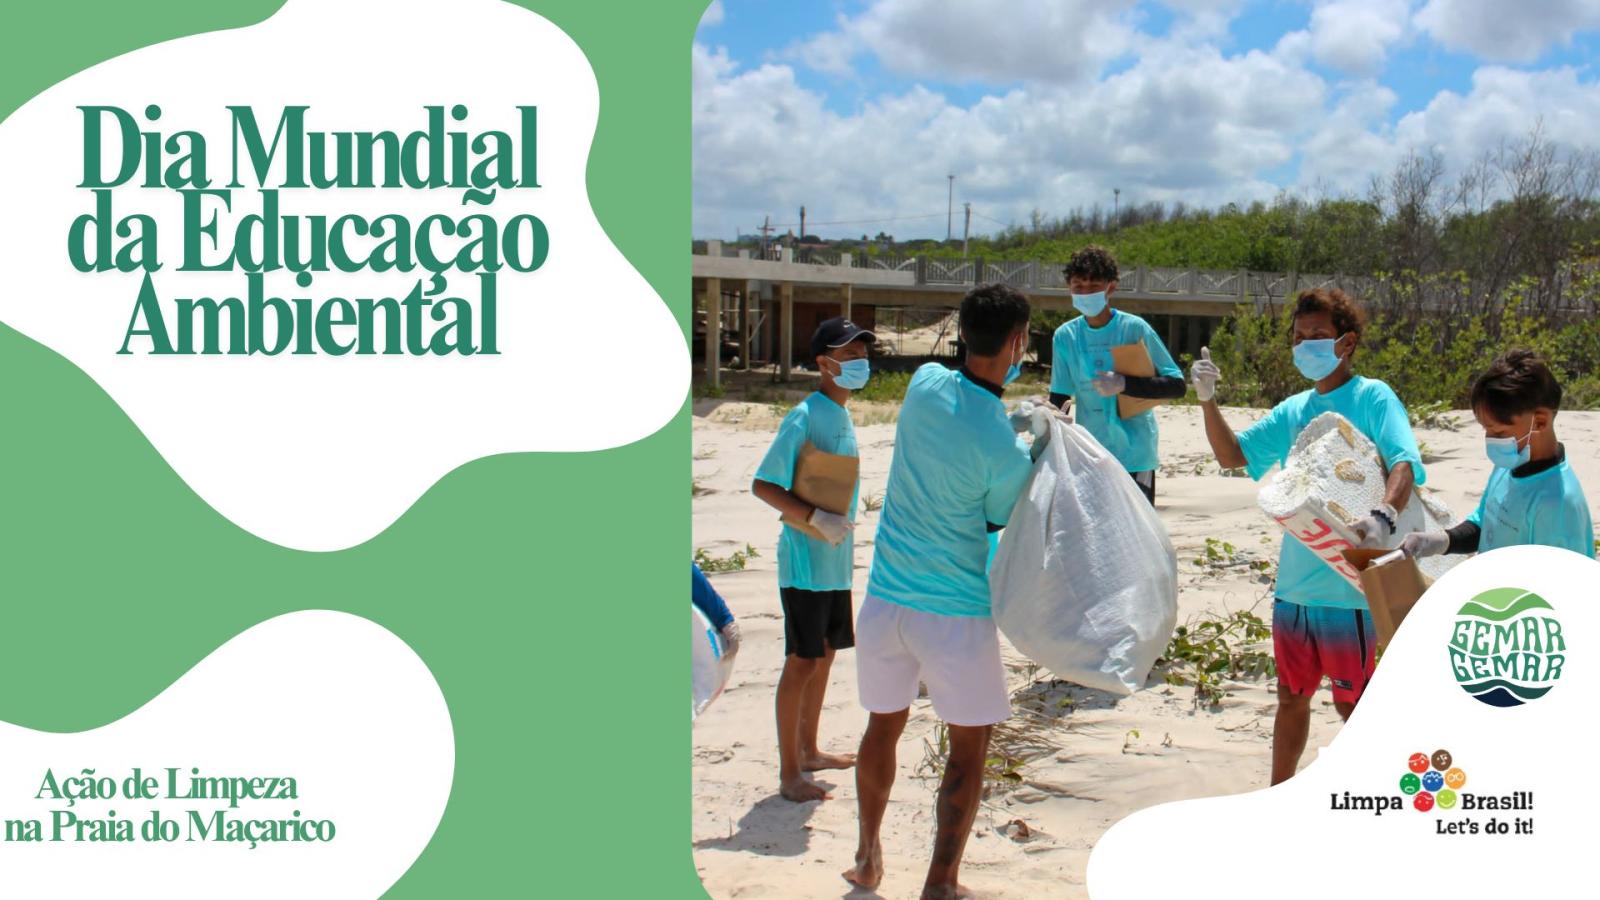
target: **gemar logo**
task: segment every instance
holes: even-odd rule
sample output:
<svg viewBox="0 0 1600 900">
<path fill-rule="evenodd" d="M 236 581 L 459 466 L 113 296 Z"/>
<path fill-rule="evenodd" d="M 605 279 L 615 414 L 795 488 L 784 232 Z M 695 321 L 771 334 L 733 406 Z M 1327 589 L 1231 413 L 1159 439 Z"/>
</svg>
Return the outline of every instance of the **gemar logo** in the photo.
<svg viewBox="0 0 1600 900">
<path fill-rule="evenodd" d="M 1545 695 L 1562 675 L 1566 648 L 1561 624 L 1548 601 L 1532 592 L 1511 586 L 1482 592 L 1463 605 L 1457 613 L 1448 646 L 1453 674 L 1460 687 L 1480 702 L 1497 707 L 1516 707 Z"/>
</svg>

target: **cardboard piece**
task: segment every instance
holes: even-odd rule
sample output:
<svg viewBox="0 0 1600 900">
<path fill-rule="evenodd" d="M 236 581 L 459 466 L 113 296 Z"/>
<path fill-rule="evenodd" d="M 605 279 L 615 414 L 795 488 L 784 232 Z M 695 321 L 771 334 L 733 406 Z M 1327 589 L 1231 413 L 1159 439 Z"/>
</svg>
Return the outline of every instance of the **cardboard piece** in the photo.
<svg viewBox="0 0 1600 900">
<path fill-rule="evenodd" d="M 806 503 L 829 512 L 848 516 L 854 496 L 859 475 L 859 457 L 840 455 L 823 452 L 807 441 L 801 448 L 796 463 L 791 492 Z M 827 541 L 826 537 L 807 522 L 784 515 L 782 522 L 818 540 Z"/>
<path fill-rule="evenodd" d="M 1395 550 L 1353 548 L 1342 551 L 1346 561 L 1359 572 L 1360 586 L 1367 599 L 1379 646 L 1385 646 L 1395 634 L 1404 618 L 1432 583 L 1418 568 L 1415 561 Z"/>
<path fill-rule="evenodd" d="M 1115 346 L 1111 348 L 1113 372 L 1127 376 L 1152 377 L 1157 373 L 1147 347 L 1141 342 Z M 1125 419 L 1144 413 L 1167 401 L 1156 399 L 1135 398 L 1124 394 L 1119 394 L 1117 400 L 1119 417 Z"/>
</svg>

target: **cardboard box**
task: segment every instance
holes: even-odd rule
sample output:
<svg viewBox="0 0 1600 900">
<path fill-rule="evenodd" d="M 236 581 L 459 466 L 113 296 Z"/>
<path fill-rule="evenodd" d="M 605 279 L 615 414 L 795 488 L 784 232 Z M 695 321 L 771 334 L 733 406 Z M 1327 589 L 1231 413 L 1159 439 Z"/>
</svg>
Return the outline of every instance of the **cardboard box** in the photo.
<svg viewBox="0 0 1600 900">
<path fill-rule="evenodd" d="M 1131 344 L 1112 346 L 1111 350 L 1113 371 L 1126 376 L 1153 377 L 1156 373 L 1153 362 L 1145 345 L 1140 342 Z M 1117 398 L 1119 418 L 1125 419 L 1144 413 L 1167 401 L 1156 399 L 1135 398 L 1121 393 Z"/>
<path fill-rule="evenodd" d="M 859 457 L 825 453 L 808 442 L 802 446 L 797 459 L 791 490 L 793 494 L 812 506 L 840 515 L 850 515 L 859 475 Z M 781 518 L 784 523 L 818 540 L 828 539 L 806 521 L 798 521 L 786 515 Z"/>
<path fill-rule="evenodd" d="M 1394 635 L 1405 617 L 1432 583 L 1418 568 L 1415 561 L 1396 550 L 1370 549 L 1350 549 L 1342 552 L 1346 561 L 1358 571 L 1360 587 L 1367 599 L 1379 646 L 1385 646 Z"/>
</svg>

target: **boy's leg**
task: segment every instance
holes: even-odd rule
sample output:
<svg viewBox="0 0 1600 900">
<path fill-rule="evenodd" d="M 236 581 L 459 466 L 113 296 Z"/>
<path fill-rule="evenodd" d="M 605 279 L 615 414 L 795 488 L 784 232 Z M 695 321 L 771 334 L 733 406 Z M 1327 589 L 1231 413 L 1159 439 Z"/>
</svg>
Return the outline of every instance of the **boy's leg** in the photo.
<svg viewBox="0 0 1600 900">
<path fill-rule="evenodd" d="M 1331 683 L 1335 709 L 1343 720 L 1347 720 L 1371 679 L 1375 666 L 1376 633 L 1370 615 L 1359 609 L 1322 609 L 1315 622 L 1318 647 Z"/>
<path fill-rule="evenodd" d="M 922 895 L 925 900 L 941 900 L 963 896 L 963 891 L 957 881 L 965 843 L 976 817 L 983 786 L 984 772 L 992 726 L 968 726 L 948 725 L 950 748 L 936 806 L 936 833 L 932 857 Z"/>
<path fill-rule="evenodd" d="M 1278 674 L 1278 705 L 1275 713 L 1272 746 L 1271 784 L 1276 785 L 1294 776 L 1308 739 L 1312 696 L 1320 684 L 1322 671 L 1313 623 L 1313 608 L 1279 599 L 1273 603 L 1273 633 L 1274 656 Z"/>
<path fill-rule="evenodd" d="M 896 745 L 904 729 L 909 713 L 909 708 L 891 713 L 870 713 L 866 732 L 863 737 L 856 766 L 856 779 L 858 798 L 859 839 L 854 866 L 842 874 L 846 880 L 869 890 L 874 889 L 881 883 L 884 871 L 880 835 L 881 825 L 896 772 Z"/>
<path fill-rule="evenodd" d="M 836 650 L 854 648 L 853 613 L 849 591 L 818 592 L 818 600 L 826 596 L 830 605 L 826 652 L 806 688 L 802 706 L 802 718 L 799 738 L 802 769 L 806 771 L 847 768 L 855 764 L 855 754 L 844 753 L 838 754 L 821 752 L 818 736 L 821 715 Z"/>
<path fill-rule="evenodd" d="M 1154 507 L 1155 503 L 1155 470 L 1129 473 L 1150 504 Z"/>
<path fill-rule="evenodd" d="M 779 588 L 785 618 L 785 664 L 777 686 L 775 706 L 780 764 L 780 796 L 795 802 L 828 799 L 827 791 L 803 777 L 804 751 L 801 738 L 807 692 L 828 654 L 825 641 L 826 609 L 819 609 L 817 593 L 793 588 Z"/>
</svg>

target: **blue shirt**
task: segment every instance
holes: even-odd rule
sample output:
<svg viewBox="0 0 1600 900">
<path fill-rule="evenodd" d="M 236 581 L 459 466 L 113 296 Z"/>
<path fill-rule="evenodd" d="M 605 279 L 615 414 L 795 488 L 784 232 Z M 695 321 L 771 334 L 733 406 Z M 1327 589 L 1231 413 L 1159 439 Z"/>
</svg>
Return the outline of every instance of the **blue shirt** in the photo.
<svg viewBox="0 0 1600 900">
<path fill-rule="evenodd" d="M 697 564 L 692 563 L 692 602 L 707 618 L 714 629 L 720 632 L 725 626 L 735 619 L 724 601 L 711 585 L 708 579 Z"/>
<path fill-rule="evenodd" d="M 1512 477 L 1511 470 L 1497 467 L 1491 474 L 1479 504 L 1468 519 L 1481 527 L 1479 553 L 1509 546 L 1537 544 L 1567 549 L 1592 558 L 1595 554 L 1592 520 L 1583 489 L 1564 457 L 1557 465 L 1526 477 Z"/>
<path fill-rule="evenodd" d="M 817 450 L 837 455 L 858 456 L 857 443 L 852 421 L 846 409 L 820 392 L 813 392 L 793 408 L 780 424 L 777 435 L 758 468 L 754 478 L 775 484 L 787 490 L 793 488 L 793 477 L 800 450 L 809 441 Z M 814 591 L 851 590 L 853 578 L 853 539 L 847 538 L 834 547 L 784 523 L 778 542 L 777 557 L 780 587 Z M 859 481 L 851 500 L 848 518 L 855 520 Z"/>
<path fill-rule="evenodd" d="M 1412 465 L 1415 484 L 1424 484 L 1426 476 L 1406 410 L 1391 388 L 1381 381 L 1356 376 L 1330 393 L 1320 394 L 1313 388 L 1286 399 L 1238 436 L 1250 476 L 1258 481 L 1275 466 L 1283 463 L 1302 429 L 1320 414 L 1338 412 L 1376 445 L 1387 469 L 1391 470 L 1402 461 Z M 1363 609 L 1368 605 L 1359 590 L 1304 545 L 1286 536 L 1282 542 L 1276 586 L 1277 597 L 1300 605 Z"/>
<path fill-rule="evenodd" d="M 1111 319 L 1101 328 L 1090 327 L 1085 317 L 1079 316 L 1061 325 L 1054 333 L 1051 393 L 1074 396 L 1074 421 L 1084 427 L 1130 472 L 1153 471 L 1158 465 L 1158 429 L 1153 410 L 1125 419 L 1119 418 L 1117 396 L 1102 397 L 1092 386 L 1093 379 L 1102 372 L 1113 371 L 1111 347 L 1143 342 L 1159 376 L 1184 377 L 1164 344 L 1145 320 L 1138 316 L 1113 309 Z"/>
<path fill-rule="evenodd" d="M 939 615 L 980 617 L 992 614 L 986 568 L 990 547 L 987 524 L 1004 525 L 1032 470 L 1028 446 L 1012 431 L 1001 399 L 963 374 L 931 362 L 918 369 L 908 387 L 899 416 L 889 478 L 878 527 L 867 593 L 884 601 Z"/>
</svg>

